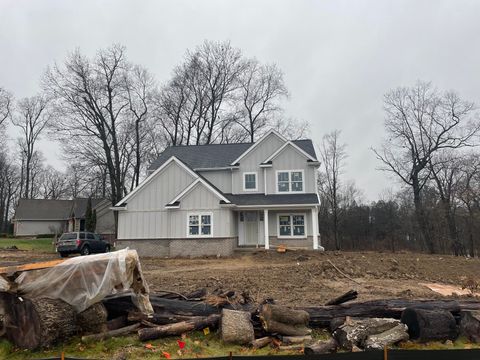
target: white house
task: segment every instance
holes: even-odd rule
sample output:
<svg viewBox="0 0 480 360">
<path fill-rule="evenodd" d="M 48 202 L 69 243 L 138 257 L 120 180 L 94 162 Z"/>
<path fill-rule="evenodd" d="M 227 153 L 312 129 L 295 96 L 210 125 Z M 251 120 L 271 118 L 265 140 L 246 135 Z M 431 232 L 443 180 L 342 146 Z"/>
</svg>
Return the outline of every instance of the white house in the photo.
<svg viewBox="0 0 480 360">
<path fill-rule="evenodd" d="M 319 201 L 316 184 L 316 176 L 319 163 L 311 140 L 299 140 L 289 141 L 276 131 L 271 131 L 255 143 L 225 144 L 215 144 L 195 146 L 175 146 L 167 148 L 151 166 L 147 178 L 113 208 L 118 214 L 118 234 L 117 247 L 128 247 L 136 249 L 142 256 L 184 256 L 229 255 L 238 247 L 254 246 L 268 249 L 283 244 L 289 247 L 319 249 L 318 221 L 317 212 Z"/>
</svg>

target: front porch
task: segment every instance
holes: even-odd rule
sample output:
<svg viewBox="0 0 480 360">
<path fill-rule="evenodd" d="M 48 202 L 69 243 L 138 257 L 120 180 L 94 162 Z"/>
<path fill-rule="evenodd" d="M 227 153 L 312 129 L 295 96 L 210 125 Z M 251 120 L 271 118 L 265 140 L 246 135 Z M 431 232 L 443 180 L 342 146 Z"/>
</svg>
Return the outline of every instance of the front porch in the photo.
<svg viewBox="0 0 480 360">
<path fill-rule="evenodd" d="M 235 211 L 238 229 L 238 248 L 262 248 L 266 249 L 275 248 L 280 245 L 284 245 L 288 248 L 320 249 L 318 229 L 318 211 L 316 207 L 298 208 L 286 207 L 258 208 L 251 207 Z"/>
</svg>

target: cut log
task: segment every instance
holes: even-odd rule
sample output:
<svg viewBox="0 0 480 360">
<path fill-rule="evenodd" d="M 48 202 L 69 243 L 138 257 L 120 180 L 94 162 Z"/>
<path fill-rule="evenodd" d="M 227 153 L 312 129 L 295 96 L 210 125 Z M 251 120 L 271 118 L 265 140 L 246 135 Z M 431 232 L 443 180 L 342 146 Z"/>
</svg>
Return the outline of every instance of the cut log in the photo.
<svg viewBox="0 0 480 360">
<path fill-rule="evenodd" d="M 140 340 L 144 341 L 156 339 L 163 337 L 173 336 L 180 335 L 184 333 L 188 332 L 194 329 L 194 324 L 190 322 L 184 322 L 175 323 L 171 324 L 158 326 L 154 328 L 146 328 L 138 330 L 138 335 Z"/>
<path fill-rule="evenodd" d="M 363 344 L 366 338 L 371 335 L 378 334 L 391 329 L 401 324 L 399 320 L 386 318 L 373 318 L 361 319 L 347 318 L 345 323 L 336 330 L 333 334 L 341 348 L 351 351 L 353 346 L 358 346 L 363 347 Z"/>
<path fill-rule="evenodd" d="M 107 331 L 114 330 L 127 326 L 127 317 L 126 315 L 122 315 L 111 320 L 107 321 Z"/>
<path fill-rule="evenodd" d="M 271 344 L 272 340 L 272 338 L 270 337 L 261 337 L 263 338 L 256 339 L 252 341 L 251 346 L 256 349 L 259 349 L 265 347 L 270 344 Z"/>
<path fill-rule="evenodd" d="M 241 344 L 239 345 L 250 344 L 254 339 L 254 331 L 253 326 L 251 322 L 251 314 L 248 312 L 224 309 L 222 310 L 221 327 L 221 337 L 224 342 L 228 343 Z"/>
<path fill-rule="evenodd" d="M 461 311 L 460 330 L 460 335 L 466 337 L 470 341 L 476 343 L 480 343 L 480 311 Z"/>
<path fill-rule="evenodd" d="M 434 300 L 415 300 L 393 299 L 387 300 L 375 300 L 364 302 L 359 302 L 347 304 L 327 306 L 307 307 L 297 308 L 306 311 L 310 314 L 310 320 L 309 325 L 312 327 L 328 327 L 333 318 L 350 316 L 355 317 L 373 318 L 375 317 L 400 319 L 403 310 L 413 307 L 418 309 L 435 310 L 435 309 L 448 311 L 459 318 L 461 310 L 480 310 L 480 301 Z"/>
<path fill-rule="evenodd" d="M 128 313 L 128 318 L 127 316 L 129 322 L 137 322 L 145 320 L 158 325 L 163 325 L 185 321 L 198 321 L 206 317 L 198 316 L 174 315 L 167 313 L 155 313 L 151 316 L 149 316 L 137 311 L 133 311 Z"/>
<path fill-rule="evenodd" d="M 429 310 L 412 308 L 408 308 L 403 311 L 401 318 L 401 321 L 408 326 L 408 331 L 410 338 L 419 340 L 423 342 L 438 340 L 442 341 L 447 340 L 453 340 L 457 338 L 458 332 L 455 319 L 449 311 L 441 310 Z"/>
<path fill-rule="evenodd" d="M 310 334 L 312 330 L 303 325 L 291 325 L 279 322 L 273 320 L 269 320 L 266 322 L 262 321 L 263 328 L 269 333 L 274 334 L 278 334 L 288 336 L 305 336 Z"/>
<path fill-rule="evenodd" d="M 282 323 L 293 325 L 307 325 L 309 321 L 309 315 L 307 311 L 301 310 L 297 310 L 283 306 L 271 304 L 266 304 L 262 306 L 260 313 L 260 317 L 263 321 L 267 322 L 271 320 Z"/>
<path fill-rule="evenodd" d="M 77 315 L 77 325 L 78 333 L 99 333 L 107 331 L 107 311 L 105 307 L 102 303 L 96 303 L 82 312 Z"/>
<path fill-rule="evenodd" d="M 96 334 L 89 335 L 83 336 L 81 337 L 82 342 L 97 341 L 98 341 L 114 337 L 126 335 L 134 332 L 140 327 L 139 323 L 113 330 Z"/>
<path fill-rule="evenodd" d="M 318 341 L 313 344 L 304 347 L 304 354 L 307 355 L 322 354 L 331 353 L 336 351 L 338 347 L 337 341 L 333 338 L 328 339 L 330 340 L 324 340 Z"/>
<path fill-rule="evenodd" d="M 332 333 L 342 325 L 345 323 L 346 319 L 345 317 L 341 317 L 337 318 L 333 318 L 330 322 L 329 327 L 330 333 Z"/>
<path fill-rule="evenodd" d="M 346 302 L 357 299 L 358 293 L 358 292 L 354 290 L 349 290 L 349 291 L 342 295 L 338 297 L 327 302 L 325 305 L 339 305 Z"/>
<path fill-rule="evenodd" d="M 368 336 L 364 343 L 365 350 L 381 350 L 388 346 L 395 344 L 401 341 L 405 341 L 409 339 L 408 329 L 406 325 L 401 323 L 393 328 L 388 330 L 381 333 Z"/>
<path fill-rule="evenodd" d="M 211 327 L 213 328 L 217 327 L 220 320 L 220 315 L 213 314 L 207 317 L 200 318 L 193 321 L 184 321 L 176 323 L 164 325 L 157 326 L 152 328 L 147 328 L 138 330 L 139 339 L 142 341 L 157 339 L 163 337 L 180 335 L 184 333 L 189 331 L 202 329 L 207 327 Z"/>
<path fill-rule="evenodd" d="M 283 336 L 282 339 L 282 343 L 286 345 L 299 344 L 304 344 L 312 341 L 312 336 L 308 335 L 306 336 Z"/>
<path fill-rule="evenodd" d="M 56 343 L 67 339 L 75 334 L 76 330 L 76 314 L 73 307 L 62 300 L 45 298 L 30 299 L 18 297 L 11 294 L 1 293 L 1 297 L 3 304 L 5 313 L 4 324 L 6 331 L 5 337 L 21 349 L 34 349 L 48 347 Z"/>
</svg>

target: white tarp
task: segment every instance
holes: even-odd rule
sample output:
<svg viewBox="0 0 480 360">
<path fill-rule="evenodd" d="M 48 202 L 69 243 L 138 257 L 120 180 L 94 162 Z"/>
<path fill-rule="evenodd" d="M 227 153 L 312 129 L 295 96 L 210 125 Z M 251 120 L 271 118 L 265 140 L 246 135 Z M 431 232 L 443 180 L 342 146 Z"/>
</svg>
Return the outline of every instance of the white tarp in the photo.
<svg viewBox="0 0 480 360">
<path fill-rule="evenodd" d="M 14 280 L 18 287 L 18 294 L 27 297 L 45 297 L 62 300 L 70 304 L 79 312 L 100 301 L 109 295 L 130 292 L 134 294 L 133 298 L 140 310 L 147 314 L 152 314 L 153 310 L 148 297 L 148 286 L 143 277 L 137 252 L 135 250 L 124 249 L 115 252 L 71 258 L 51 268 L 23 272 Z"/>
</svg>

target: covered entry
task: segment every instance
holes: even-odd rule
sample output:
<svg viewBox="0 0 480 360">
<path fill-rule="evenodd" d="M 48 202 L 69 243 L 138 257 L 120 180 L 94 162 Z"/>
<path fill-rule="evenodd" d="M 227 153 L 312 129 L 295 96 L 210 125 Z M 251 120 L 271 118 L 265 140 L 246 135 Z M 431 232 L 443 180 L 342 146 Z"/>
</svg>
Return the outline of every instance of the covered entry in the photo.
<svg viewBox="0 0 480 360">
<path fill-rule="evenodd" d="M 264 246 L 265 242 L 264 227 L 264 211 L 250 210 L 252 211 L 242 211 L 238 212 L 239 246 Z"/>
</svg>

